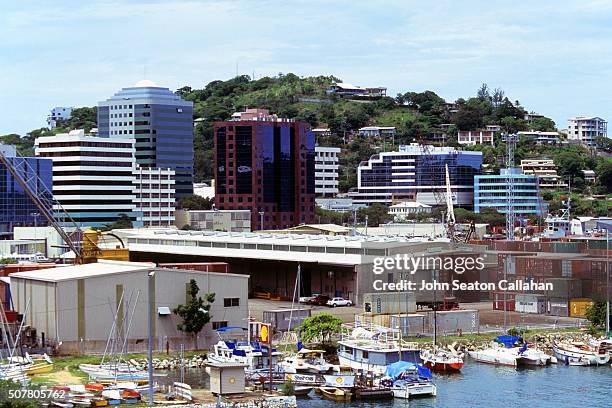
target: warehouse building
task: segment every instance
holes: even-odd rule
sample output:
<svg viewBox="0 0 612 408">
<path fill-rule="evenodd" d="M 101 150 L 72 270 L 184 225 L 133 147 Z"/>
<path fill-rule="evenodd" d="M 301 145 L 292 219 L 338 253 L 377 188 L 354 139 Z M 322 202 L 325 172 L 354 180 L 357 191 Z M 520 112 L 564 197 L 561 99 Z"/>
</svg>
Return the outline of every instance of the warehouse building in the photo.
<svg viewBox="0 0 612 408">
<path fill-rule="evenodd" d="M 118 314 L 116 325 L 120 338 L 129 337 L 129 352 L 142 352 L 147 349 L 148 327 L 148 275 L 153 272 L 153 299 L 155 318 L 153 324 L 153 349 L 164 350 L 167 346 L 175 350 L 183 343 L 187 349 L 194 346 L 194 340 L 176 329 L 181 318 L 171 312 L 176 306 L 187 302 L 187 286 L 192 278 L 197 282 L 202 297 L 207 293 L 215 293 L 215 299 L 210 308 L 211 321 L 198 336 L 197 343 L 201 348 L 217 340 L 211 329 L 229 326 L 244 326 L 248 313 L 248 276 L 227 273 L 227 264 L 217 264 L 208 269 L 219 272 L 206 272 L 191 270 L 159 268 L 152 263 L 139 263 L 102 260 L 96 263 L 14 273 L 10 275 L 11 294 L 16 310 L 25 316 L 26 323 L 36 328 L 39 339 L 45 337 L 50 345 L 55 346 L 62 352 L 77 352 L 82 353 L 103 352 L 113 327 L 114 315 Z"/>
</svg>

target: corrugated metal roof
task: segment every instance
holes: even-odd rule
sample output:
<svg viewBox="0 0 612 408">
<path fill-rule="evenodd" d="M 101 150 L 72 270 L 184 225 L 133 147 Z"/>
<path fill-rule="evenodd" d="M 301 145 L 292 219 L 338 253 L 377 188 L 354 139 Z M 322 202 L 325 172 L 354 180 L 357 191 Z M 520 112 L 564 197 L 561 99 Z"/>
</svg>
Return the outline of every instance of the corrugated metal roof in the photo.
<svg viewBox="0 0 612 408">
<path fill-rule="evenodd" d="M 13 273 L 9 275 L 12 278 L 16 278 L 36 280 L 51 282 L 67 281 L 72 280 L 100 276 L 129 272 L 144 271 L 155 268 L 155 264 L 151 263 L 127 262 L 120 261 L 100 260 L 99 262 L 90 264 L 76 265 L 58 268 L 41 269 L 30 271 Z"/>
</svg>

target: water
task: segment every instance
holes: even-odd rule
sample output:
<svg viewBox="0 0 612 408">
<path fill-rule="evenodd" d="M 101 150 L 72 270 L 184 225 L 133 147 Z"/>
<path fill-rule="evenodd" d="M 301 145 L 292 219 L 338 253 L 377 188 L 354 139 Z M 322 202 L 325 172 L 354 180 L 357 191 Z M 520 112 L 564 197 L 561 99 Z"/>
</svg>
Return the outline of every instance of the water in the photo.
<svg viewBox="0 0 612 408">
<path fill-rule="evenodd" d="M 530 369 L 516 369 L 509 367 L 499 367 L 467 361 L 460 374 L 450 375 L 434 374 L 434 381 L 437 386 L 437 397 L 408 400 L 398 400 L 339 403 L 322 399 L 312 391 L 310 397 L 298 399 L 298 408 L 338 408 L 337 404 L 359 408 L 400 408 L 404 407 L 417 408 L 519 408 L 533 407 L 538 408 L 574 408 L 578 407 L 595 408 L 612 408 L 612 370 L 609 366 L 599 367 L 571 367 L 560 365 L 552 365 L 547 367 Z M 186 381 L 197 387 L 207 387 L 209 378 L 203 369 L 190 369 L 186 371 Z M 178 370 L 170 373 L 164 382 L 173 380 L 179 376 Z"/>
</svg>

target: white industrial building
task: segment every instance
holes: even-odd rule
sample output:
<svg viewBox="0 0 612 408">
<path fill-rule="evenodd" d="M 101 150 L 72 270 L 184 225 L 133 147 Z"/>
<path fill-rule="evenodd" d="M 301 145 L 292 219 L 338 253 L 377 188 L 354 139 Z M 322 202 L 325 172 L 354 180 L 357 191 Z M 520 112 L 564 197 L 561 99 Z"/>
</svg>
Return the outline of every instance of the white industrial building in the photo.
<svg viewBox="0 0 612 408">
<path fill-rule="evenodd" d="M 567 132 L 568 136 L 568 140 L 572 140 L 577 141 L 588 146 L 595 146 L 597 137 L 607 137 L 607 121 L 598 117 L 592 117 L 581 116 L 568 119 L 568 127 Z"/>
<path fill-rule="evenodd" d="M 315 195 L 322 197 L 334 197 L 339 191 L 338 187 L 339 165 L 339 160 L 338 156 L 341 150 L 341 148 L 316 146 L 315 149 Z"/>
<path fill-rule="evenodd" d="M 153 326 L 153 349 L 164 350 L 167 343 L 175 350 L 183 343 L 187 349 L 193 347 L 194 341 L 176 329 L 181 318 L 171 312 L 177 305 L 187 303 L 186 287 L 193 278 L 200 288 L 199 296 L 209 293 L 215 293 L 215 299 L 210 308 L 211 321 L 198 336 L 198 347 L 205 347 L 215 341 L 216 336 L 211 329 L 227 326 L 245 326 L 248 313 L 248 276 L 226 273 L 158 268 L 152 263 L 121 262 L 102 260 L 96 263 L 14 273 L 10 275 L 11 294 L 16 310 L 24 315 L 26 323 L 36 328 L 39 338 L 44 334 L 50 345 L 58 347 L 61 352 L 78 352 L 83 353 L 104 351 L 107 340 L 112 330 L 115 313 L 119 310 L 116 326 L 120 335 L 129 337 L 129 352 L 142 351 L 147 349 L 148 327 L 148 281 L 150 272 L 154 272 L 152 299 L 154 317 Z"/>
<path fill-rule="evenodd" d="M 179 228 L 183 228 L 188 225 L 191 229 L 200 230 L 220 231 L 235 232 L 251 232 L 251 210 L 177 210 L 175 214 L 175 225 Z"/>
<path fill-rule="evenodd" d="M 140 220 L 143 226 L 172 226 L 175 222 L 175 209 L 176 205 L 175 192 L 175 170 L 169 169 L 154 168 L 137 166 L 135 170 L 134 188 L 135 200 L 140 213 Z"/>
<path fill-rule="evenodd" d="M 53 159 L 53 194 L 61 205 L 79 225 L 97 227 L 116 221 L 120 214 L 127 214 L 135 225 L 139 225 L 133 189 L 135 165 L 134 152 L 134 139 L 113 139 L 90 136 L 82 130 L 74 130 L 66 134 L 36 138 L 35 149 L 36 156 Z"/>
</svg>

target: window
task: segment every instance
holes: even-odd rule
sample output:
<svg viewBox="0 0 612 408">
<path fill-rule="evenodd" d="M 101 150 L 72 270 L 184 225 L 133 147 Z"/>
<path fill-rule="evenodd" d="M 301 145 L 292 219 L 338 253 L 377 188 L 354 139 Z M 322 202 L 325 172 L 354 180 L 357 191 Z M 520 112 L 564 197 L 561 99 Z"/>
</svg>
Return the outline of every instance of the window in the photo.
<svg viewBox="0 0 612 408">
<path fill-rule="evenodd" d="M 212 322 L 212 326 L 213 330 L 216 330 L 227 327 L 228 326 L 228 322 L 226 321 L 215 321 L 217 322 Z"/>
<path fill-rule="evenodd" d="M 224 307 L 239 307 L 240 305 L 240 299 L 238 298 L 224 298 Z"/>
</svg>

